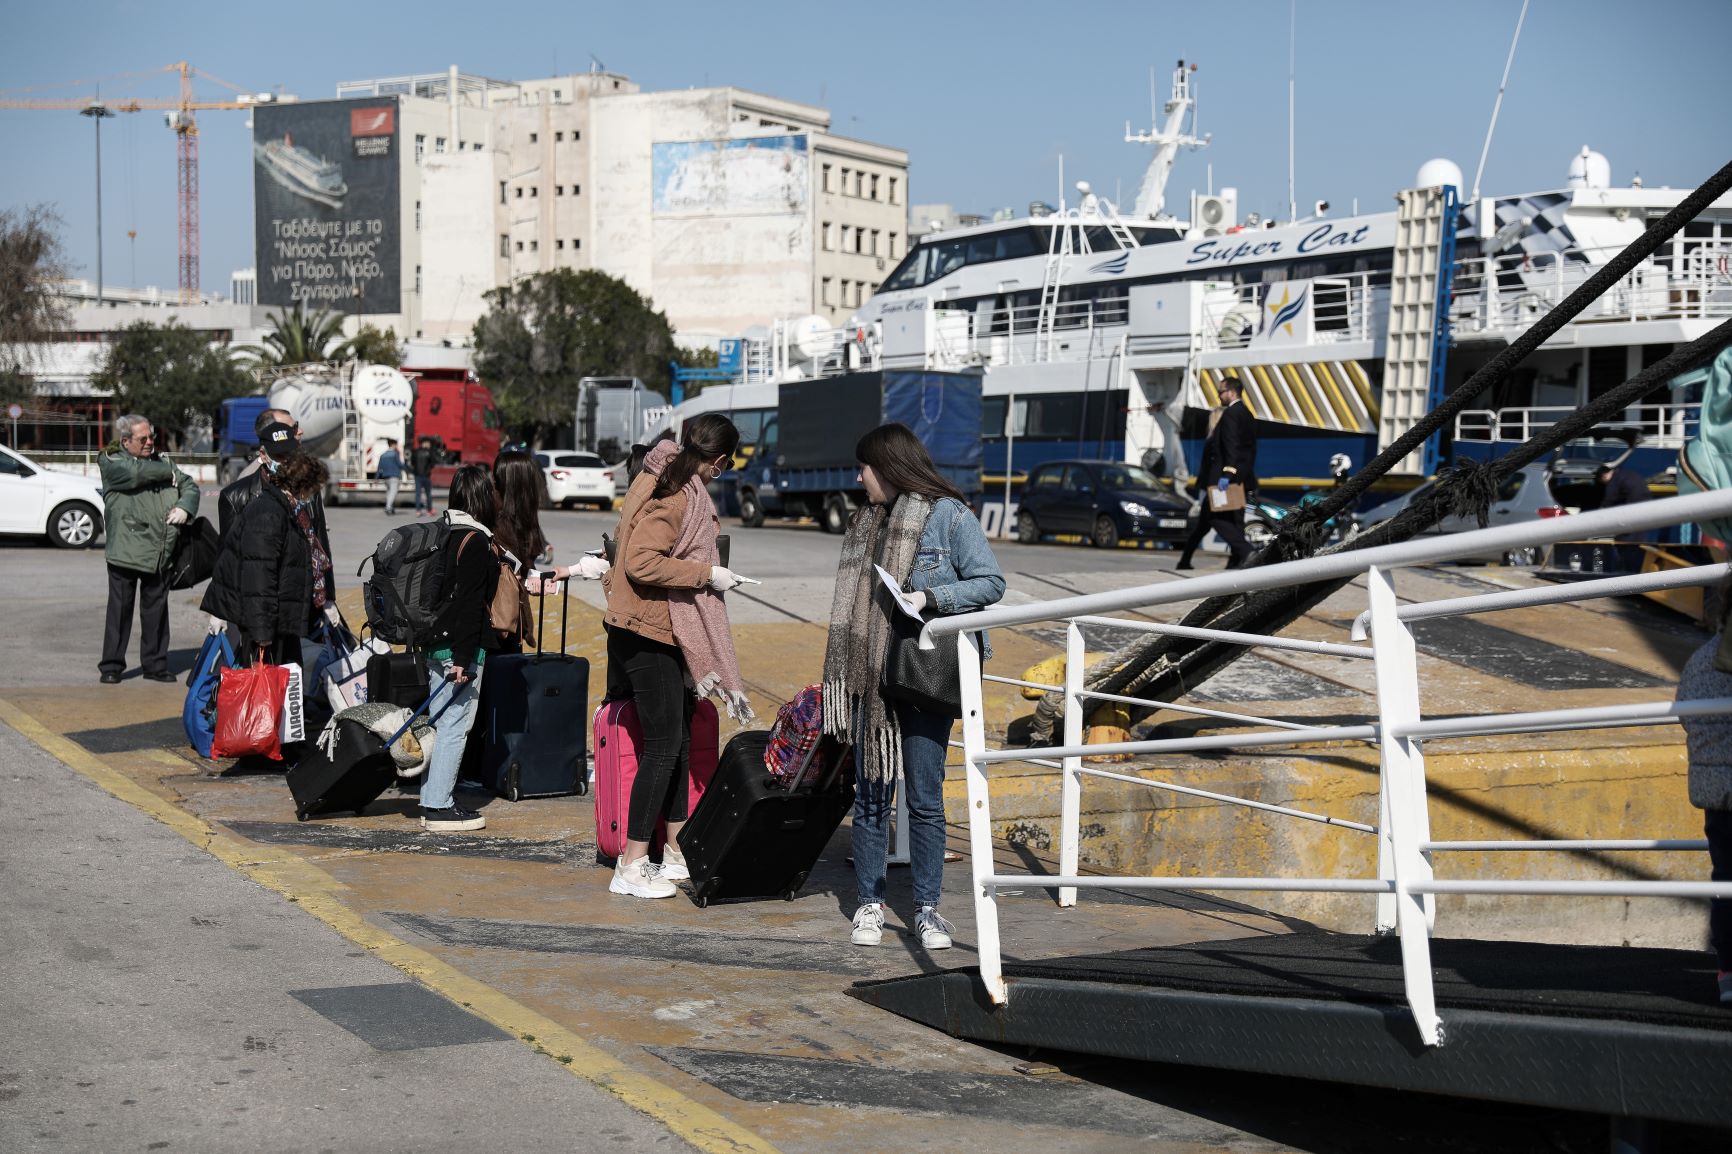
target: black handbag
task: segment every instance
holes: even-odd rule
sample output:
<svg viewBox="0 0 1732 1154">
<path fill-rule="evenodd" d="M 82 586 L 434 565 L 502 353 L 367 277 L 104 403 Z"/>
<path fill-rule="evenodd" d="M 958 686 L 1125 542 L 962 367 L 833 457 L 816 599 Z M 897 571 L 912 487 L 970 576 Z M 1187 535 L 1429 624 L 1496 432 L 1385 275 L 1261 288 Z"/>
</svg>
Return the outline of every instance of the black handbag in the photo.
<svg viewBox="0 0 1732 1154">
<path fill-rule="evenodd" d="M 199 516 L 182 525 L 166 573 L 170 590 L 189 589 L 212 576 L 220 542 L 218 532 L 205 517 Z"/>
<path fill-rule="evenodd" d="M 897 610 L 892 617 L 892 632 L 881 678 L 882 693 L 887 700 L 911 706 L 934 716 L 959 719 L 963 714 L 957 643 L 954 637 L 936 638 L 933 649 L 923 650 L 918 646 L 922 624 Z"/>
</svg>

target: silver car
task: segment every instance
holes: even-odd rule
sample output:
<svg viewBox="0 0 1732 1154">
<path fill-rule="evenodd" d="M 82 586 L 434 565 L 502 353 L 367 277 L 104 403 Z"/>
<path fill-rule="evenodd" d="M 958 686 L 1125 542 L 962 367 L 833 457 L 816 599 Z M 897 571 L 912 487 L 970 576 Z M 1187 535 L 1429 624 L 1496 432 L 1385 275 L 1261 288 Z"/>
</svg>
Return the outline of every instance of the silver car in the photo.
<svg viewBox="0 0 1732 1154">
<path fill-rule="evenodd" d="M 1544 516 L 1560 515 L 1563 511 L 1551 490 L 1551 466 L 1532 462 L 1508 477 L 1500 486 L 1488 510 L 1487 525 L 1492 527 L 1529 521 Z M 1358 515 L 1357 522 L 1359 533 L 1393 518 L 1437 485 L 1434 478 L 1409 492 Z M 1463 557 L 1463 561 L 1498 561 L 1510 565 L 1535 565 L 1539 559 L 1537 547 L 1529 547 L 1485 556 Z M 1477 518 L 1470 516 L 1447 516 L 1422 535 L 1429 536 L 1473 530 L 1481 527 Z"/>
</svg>

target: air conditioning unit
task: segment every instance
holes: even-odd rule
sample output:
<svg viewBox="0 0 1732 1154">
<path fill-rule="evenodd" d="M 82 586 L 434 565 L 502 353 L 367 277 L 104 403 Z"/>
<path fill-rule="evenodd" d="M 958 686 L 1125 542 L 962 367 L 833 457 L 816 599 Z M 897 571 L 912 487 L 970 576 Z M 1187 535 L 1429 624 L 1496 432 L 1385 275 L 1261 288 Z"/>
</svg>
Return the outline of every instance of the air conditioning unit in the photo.
<svg viewBox="0 0 1732 1154">
<path fill-rule="evenodd" d="M 882 257 L 878 257 L 876 260 L 876 268 L 880 271 L 884 271 L 886 267 L 886 260 Z"/>
<path fill-rule="evenodd" d="M 1224 189 L 1220 193 L 1212 195 L 1194 193 L 1192 199 L 1191 223 L 1193 232 L 1206 236 L 1219 236 L 1237 224 L 1236 213 L 1236 190 Z"/>
</svg>

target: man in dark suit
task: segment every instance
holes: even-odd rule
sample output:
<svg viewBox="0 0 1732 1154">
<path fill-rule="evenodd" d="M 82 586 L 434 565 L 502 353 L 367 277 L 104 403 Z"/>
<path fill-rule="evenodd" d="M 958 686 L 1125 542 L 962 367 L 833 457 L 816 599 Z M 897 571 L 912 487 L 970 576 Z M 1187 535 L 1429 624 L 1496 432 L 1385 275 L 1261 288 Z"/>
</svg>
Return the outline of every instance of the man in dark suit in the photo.
<svg viewBox="0 0 1732 1154">
<path fill-rule="evenodd" d="M 1256 488 L 1255 463 L 1256 444 L 1255 419 L 1242 401 L 1242 387 L 1238 376 L 1229 369 L 1220 386 L 1221 411 L 1206 441 L 1198 478 L 1201 500 L 1197 521 L 1192 529 L 1176 568 L 1182 570 L 1192 569 L 1193 554 L 1211 527 L 1229 547 L 1228 569 L 1240 567 L 1251 553 L 1243 531 L 1244 507 L 1228 511 L 1215 509 L 1212 494 L 1225 492 L 1230 483 L 1242 484 L 1248 501 Z"/>
<path fill-rule="evenodd" d="M 1634 504 L 1650 499 L 1651 495 L 1646 480 L 1633 470 L 1604 463 L 1596 470 L 1595 479 L 1601 493 L 1599 508 L 1604 509 Z M 1641 544 L 1651 539 L 1651 530 L 1617 535 L 1615 551 L 1618 571 L 1639 572 L 1643 561 Z"/>
</svg>

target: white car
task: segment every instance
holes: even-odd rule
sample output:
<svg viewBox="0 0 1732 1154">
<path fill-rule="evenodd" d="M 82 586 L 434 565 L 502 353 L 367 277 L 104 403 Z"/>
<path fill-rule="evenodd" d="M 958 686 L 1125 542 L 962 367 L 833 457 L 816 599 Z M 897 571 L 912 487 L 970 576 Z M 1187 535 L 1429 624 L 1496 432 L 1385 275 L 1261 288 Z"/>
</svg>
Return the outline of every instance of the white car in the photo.
<svg viewBox="0 0 1732 1154">
<path fill-rule="evenodd" d="M 10 448 L 0 445 L 0 534 L 47 536 L 52 543 L 63 548 L 84 548 L 93 545 L 102 533 L 104 503 L 98 481 L 76 474 L 45 468 Z"/>
<path fill-rule="evenodd" d="M 549 502 L 564 508 L 570 508 L 579 503 L 591 503 L 604 512 L 613 509 L 615 494 L 615 470 L 597 455 L 585 452 L 555 450 L 534 453 L 546 476 Z"/>
</svg>

